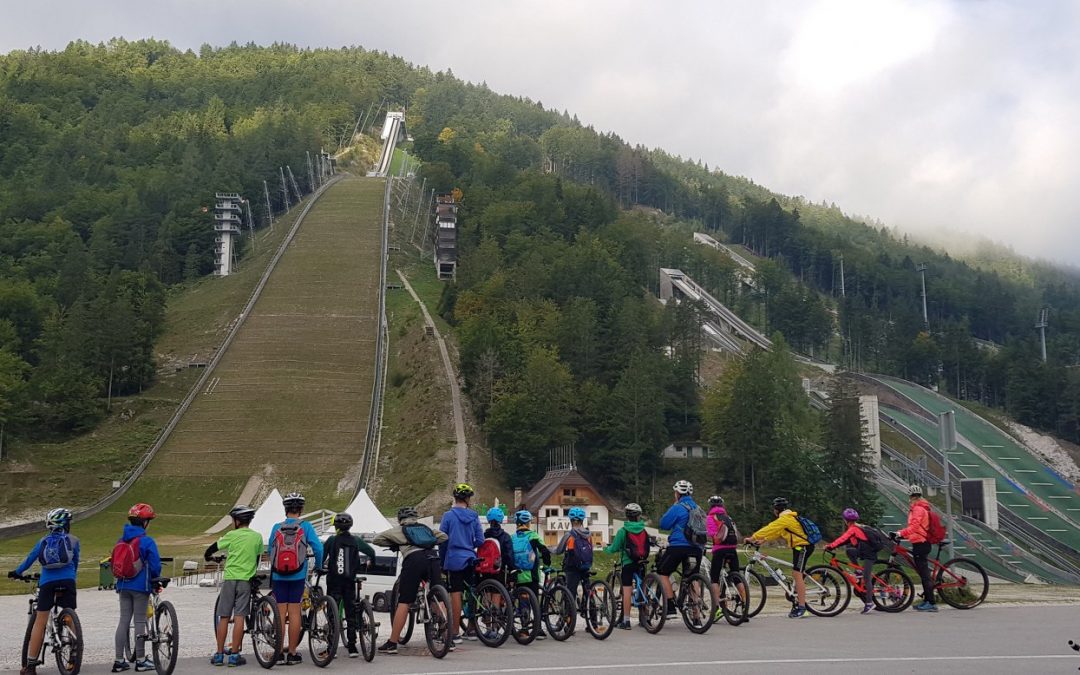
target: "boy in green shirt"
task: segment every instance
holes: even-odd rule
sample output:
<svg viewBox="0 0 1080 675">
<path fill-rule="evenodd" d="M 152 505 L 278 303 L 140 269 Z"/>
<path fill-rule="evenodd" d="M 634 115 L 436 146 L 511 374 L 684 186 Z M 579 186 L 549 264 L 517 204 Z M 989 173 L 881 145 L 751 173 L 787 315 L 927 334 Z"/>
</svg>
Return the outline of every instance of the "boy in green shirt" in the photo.
<svg viewBox="0 0 1080 675">
<path fill-rule="evenodd" d="M 248 527 L 255 514 L 255 509 L 239 504 L 228 513 L 233 519 L 234 530 L 227 533 L 205 551 L 204 559 L 210 561 L 213 555 L 221 550 L 228 553 L 217 603 L 216 650 L 211 659 L 211 665 L 241 666 L 247 661 L 240 654 L 244 632 L 245 617 L 249 607 L 251 588 L 251 579 L 256 575 L 259 558 L 263 549 L 262 535 Z M 227 654 L 224 646 L 228 629 L 228 617 L 233 616 L 234 625 L 231 649 Z"/>
<path fill-rule="evenodd" d="M 651 542 L 641 518 L 642 509 L 637 503 L 629 503 L 625 508 L 626 520 L 609 545 L 603 550 L 607 553 L 619 553 L 621 557 L 622 619 L 618 625 L 620 629 L 631 630 L 630 618 L 631 600 L 635 574 L 644 575 L 646 562 L 649 555 Z"/>
</svg>

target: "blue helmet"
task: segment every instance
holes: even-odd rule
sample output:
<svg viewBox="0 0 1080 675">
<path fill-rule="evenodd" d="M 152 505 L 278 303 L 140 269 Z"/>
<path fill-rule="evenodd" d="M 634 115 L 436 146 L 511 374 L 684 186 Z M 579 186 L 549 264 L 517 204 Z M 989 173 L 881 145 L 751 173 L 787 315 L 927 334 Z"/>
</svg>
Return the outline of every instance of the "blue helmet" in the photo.
<svg viewBox="0 0 1080 675">
<path fill-rule="evenodd" d="M 518 510 L 514 515 L 514 519 L 516 524 L 527 524 L 531 522 L 532 518 L 532 514 L 527 510 Z"/>
<path fill-rule="evenodd" d="M 505 518 L 505 513 L 500 507 L 494 507 L 489 509 L 487 513 L 487 518 L 488 522 L 493 522 L 502 523 Z"/>
<path fill-rule="evenodd" d="M 572 521 L 576 520 L 583 521 L 585 520 L 587 516 L 586 512 L 583 508 L 579 507 L 574 507 L 569 510 L 568 515 L 569 519 Z"/>
</svg>

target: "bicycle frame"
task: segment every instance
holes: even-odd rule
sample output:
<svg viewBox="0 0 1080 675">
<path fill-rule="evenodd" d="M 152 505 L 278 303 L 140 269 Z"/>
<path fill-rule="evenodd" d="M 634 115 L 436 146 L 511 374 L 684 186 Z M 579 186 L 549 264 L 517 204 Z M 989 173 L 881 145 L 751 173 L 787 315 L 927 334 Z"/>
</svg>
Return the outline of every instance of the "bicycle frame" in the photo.
<svg viewBox="0 0 1080 675">
<path fill-rule="evenodd" d="M 794 573 L 795 569 L 793 564 L 782 559 L 763 554 L 758 550 L 754 548 L 745 567 L 749 571 L 754 564 L 763 568 L 776 582 L 786 595 L 791 597 L 795 596 L 794 579 L 790 585 L 784 575 L 781 567 L 790 568 Z M 810 584 L 814 584 L 816 592 L 828 593 L 827 589 L 809 575 L 803 574 L 804 583 L 807 584 L 807 593 L 809 594 L 811 589 Z M 775 563 L 776 568 L 769 564 L 770 562 Z"/>
<path fill-rule="evenodd" d="M 937 555 L 927 558 L 930 569 L 931 580 L 941 577 L 942 581 L 934 583 L 934 590 L 965 587 L 967 584 L 966 580 L 959 577 L 939 561 L 942 550 L 942 544 L 937 544 Z M 912 551 L 899 543 L 895 543 L 893 550 L 890 555 L 889 563 L 894 565 L 899 564 L 897 558 L 910 567 L 917 570 Z M 946 577 L 951 581 L 945 581 Z"/>
</svg>

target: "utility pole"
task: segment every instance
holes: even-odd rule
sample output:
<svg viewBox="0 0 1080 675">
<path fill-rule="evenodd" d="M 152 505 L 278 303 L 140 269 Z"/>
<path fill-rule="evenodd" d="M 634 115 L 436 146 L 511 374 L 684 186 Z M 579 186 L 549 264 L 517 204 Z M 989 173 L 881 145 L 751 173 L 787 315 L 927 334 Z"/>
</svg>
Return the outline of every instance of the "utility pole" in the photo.
<svg viewBox="0 0 1080 675">
<path fill-rule="evenodd" d="M 302 195 L 299 190 L 298 186 L 290 166 L 286 166 L 287 172 L 292 186 L 297 199 L 298 205 L 302 200 Z"/>
<path fill-rule="evenodd" d="M 283 168 L 279 166 L 279 173 L 281 184 L 281 190 L 284 202 L 286 212 L 288 212 L 291 208 L 288 191 Z"/>
<path fill-rule="evenodd" d="M 254 233 L 253 217 L 251 210 L 250 201 L 246 199 L 242 199 L 242 201 L 245 206 L 246 215 L 252 247 L 252 253 L 254 254 L 256 250 L 256 241 Z"/>
<path fill-rule="evenodd" d="M 949 455 L 957 446 L 955 420 L 955 413 L 953 409 L 939 414 L 939 427 L 940 443 L 943 461 L 943 475 L 946 493 L 947 535 L 949 542 L 949 558 L 955 558 L 952 525 L 952 502 Z"/>
<path fill-rule="evenodd" d="M 927 265 L 924 263 L 920 263 L 915 269 L 921 274 L 922 298 L 922 306 L 924 325 L 928 330 L 929 325 L 928 324 L 927 301 L 925 279 L 925 273 L 927 269 Z"/>
<path fill-rule="evenodd" d="M 267 181 L 264 180 L 264 191 L 266 214 L 267 222 L 272 233 L 273 227 L 274 222 L 269 194 Z"/>
<path fill-rule="evenodd" d="M 1042 362 L 1045 364 L 1047 360 L 1046 339 L 1046 329 L 1048 326 L 1048 308 L 1045 307 L 1040 310 L 1039 320 L 1034 326 L 1040 330 L 1041 346 L 1041 354 Z"/>
<path fill-rule="evenodd" d="M 309 181 L 309 187 L 311 192 L 314 192 L 316 190 L 316 186 L 312 163 L 310 153 L 308 150 L 305 154 L 306 154 L 306 158 Z"/>
<path fill-rule="evenodd" d="M 843 254 L 840 254 L 839 258 L 840 268 L 840 292 L 842 298 L 846 296 L 845 289 L 844 262 Z"/>
</svg>

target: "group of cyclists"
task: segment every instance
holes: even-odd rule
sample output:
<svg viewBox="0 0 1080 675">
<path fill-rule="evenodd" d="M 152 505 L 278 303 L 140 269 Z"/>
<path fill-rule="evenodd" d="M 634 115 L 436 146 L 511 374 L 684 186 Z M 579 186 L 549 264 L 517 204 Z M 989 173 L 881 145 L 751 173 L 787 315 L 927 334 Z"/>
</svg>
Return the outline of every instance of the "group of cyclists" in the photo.
<svg viewBox="0 0 1080 675">
<path fill-rule="evenodd" d="M 465 482 L 452 487 L 453 506 L 441 517 L 437 530 L 421 523 L 415 506 L 399 508 L 396 526 L 375 535 L 370 544 L 398 551 L 400 559 L 389 637 L 376 651 L 395 655 L 422 585 L 442 585 L 449 594 L 449 652 L 464 640 L 478 639 L 461 625 L 463 591 L 480 577 L 497 578 L 509 587 L 525 587 L 540 596 L 542 572 L 551 572 L 552 556 L 563 555 L 562 573 L 573 598 L 588 592 L 593 561 L 593 538 L 584 509 L 577 505 L 567 511 L 570 527 L 552 551 L 532 526 L 533 515 L 522 507 L 512 514 L 512 530 L 506 525 L 507 513 L 497 506 L 486 513 L 487 528 L 470 503 L 476 491 Z M 269 556 L 271 590 L 279 611 L 282 630 L 278 664 L 300 664 L 301 611 L 312 557 L 326 580 L 326 594 L 348 607 L 357 601 L 354 576 L 376 553 L 366 540 L 351 533 L 353 518 L 346 512 L 334 516 L 334 533 L 324 545 L 311 523 L 301 518 L 306 499 L 294 491 L 283 498 L 286 519 L 273 527 L 268 543 L 250 527 L 256 510 L 240 504 L 229 512 L 233 528 L 206 549 L 205 560 L 224 560 L 216 607 L 215 648 L 209 663 L 220 666 L 244 666 L 242 646 L 252 589 L 263 554 Z M 660 518 L 660 529 L 668 531 L 667 544 L 654 566 L 668 613 L 676 597 L 670 577 L 680 568 L 684 575 L 696 573 L 707 550 L 711 554 L 710 579 L 716 621 L 722 613 L 721 582 L 735 583 L 745 606 L 748 592 L 736 549 L 742 543 L 755 546 L 782 539 L 791 549 L 795 598 L 788 616 L 796 619 L 806 614 L 806 585 L 803 574 L 821 536 L 816 524 L 794 511 L 783 496 L 773 500 L 774 519 L 743 540 L 720 495 L 709 497 L 707 511 L 695 503 L 692 483 L 681 479 L 672 486 L 672 504 Z M 120 606 L 112 672 L 155 670 L 155 663 L 145 652 L 148 598 L 160 587 L 161 557 L 148 529 L 156 515 L 150 504 L 134 504 L 110 557 Z M 72 512 L 59 507 L 48 513 L 45 524 L 48 532 L 8 576 L 20 579 L 35 562 L 41 566 L 36 612 L 30 624 L 21 675 L 34 675 L 52 605 L 76 609 L 76 574 L 80 557 L 80 542 L 71 532 Z M 908 538 L 923 587 L 923 601 L 916 610 L 937 612 L 928 560 L 936 520 L 918 485 L 912 485 L 907 528 L 888 534 L 860 522 L 855 508 L 844 509 L 845 531 L 824 547 L 828 552 L 843 546 L 852 563 L 861 563 L 865 589 L 863 614 L 873 610 L 871 569 L 886 539 Z M 655 540 L 646 533 L 640 506 L 632 502 L 624 508 L 625 521 L 603 551 L 620 556 L 621 608 L 617 627 L 629 631 L 632 587 L 642 576 Z M 348 615 L 343 619 L 348 657 L 357 657 L 357 627 Z M 538 620 L 536 639 L 546 637 Z"/>
</svg>

